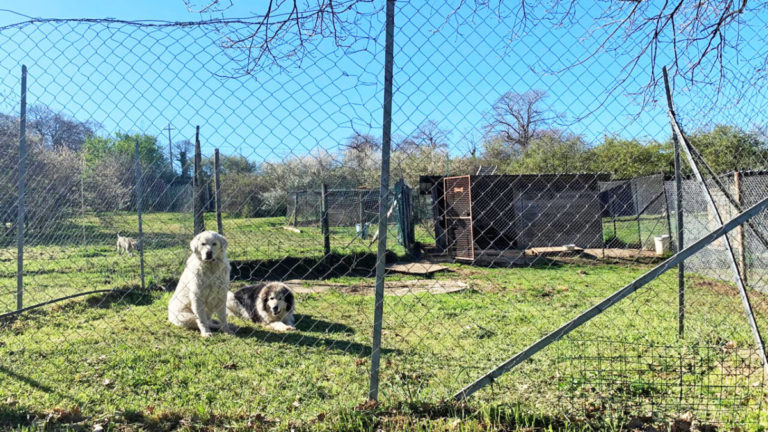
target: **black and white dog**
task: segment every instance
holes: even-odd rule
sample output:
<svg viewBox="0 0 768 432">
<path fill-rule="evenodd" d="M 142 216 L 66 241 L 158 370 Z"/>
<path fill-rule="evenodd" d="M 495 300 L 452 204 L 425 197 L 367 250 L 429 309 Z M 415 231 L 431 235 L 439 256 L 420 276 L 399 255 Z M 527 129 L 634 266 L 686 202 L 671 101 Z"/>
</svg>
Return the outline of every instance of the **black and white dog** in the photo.
<svg viewBox="0 0 768 432">
<path fill-rule="evenodd" d="M 246 286 L 235 292 L 227 292 L 227 314 L 235 316 L 270 327 L 278 331 L 286 331 L 295 330 L 294 323 L 295 296 L 288 286 L 280 282 L 261 282 L 254 285 Z"/>
</svg>

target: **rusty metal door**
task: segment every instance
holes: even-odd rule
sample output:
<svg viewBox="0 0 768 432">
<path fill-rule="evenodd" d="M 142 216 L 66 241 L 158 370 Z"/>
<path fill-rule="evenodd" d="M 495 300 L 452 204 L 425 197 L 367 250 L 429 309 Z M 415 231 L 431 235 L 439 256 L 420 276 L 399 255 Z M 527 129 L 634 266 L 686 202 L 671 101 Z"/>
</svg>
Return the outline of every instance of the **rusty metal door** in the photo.
<svg viewBox="0 0 768 432">
<path fill-rule="evenodd" d="M 444 177 L 445 215 L 445 222 L 447 246 L 448 251 L 457 259 L 468 260 L 474 260 L 474 243 L 472 223 L 472 205 L 470 176 Z"/>
</svg>

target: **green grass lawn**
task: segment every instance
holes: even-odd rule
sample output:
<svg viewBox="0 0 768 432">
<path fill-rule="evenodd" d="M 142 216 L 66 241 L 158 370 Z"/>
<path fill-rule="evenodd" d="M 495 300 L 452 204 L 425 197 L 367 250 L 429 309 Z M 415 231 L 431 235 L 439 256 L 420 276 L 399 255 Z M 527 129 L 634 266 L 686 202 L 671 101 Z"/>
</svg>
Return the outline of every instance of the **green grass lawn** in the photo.
<svg viewBox="0 0 768 432">
<path fill-rule="evenodd" d="M 677 276 L 666 274 L 483 390 L 464 405 L 444 403 L 452 394 L 496 365 L 646 271 L 647 265 L 553 264 L 531 268 L 482 268 L 451 263 L 449 272 L 436 274 L 436 281 L 465 281 L 471 289 L 451 294 L 420 293 L 385 299 L 380 406 L 360 405 L 367 399 L 370 362 L 373 297 L 332 291 L 298 295 L 298 331 L 282 335 L 236 319 L 242 329 L 235 335 L 217 334 L 211 340 L 167 324 L 166 309 L 170 292 L 154 291 L 95 295 L 34 310 L 0 326 L 0 428 L 42 429 L 56 427 L 90 431 L 96 423 L 113 430 L 529 430 L 536 427 L 571 430 L 602 428 L 619 430 L 631 417 L 652 415 L 654 422 L 665 422 L 691 409 L 702 423 L 746 424 L 748 429 L 768 425 L 760 406 L 766 402 L 765 383 L 736 291 L 732 286 L 691 274 L 687 278 L 685 339 L 677 338 Z M 27 298 L 34 300 L 93 289 L 136 287 L 138 258 L 116 256 L 112 243 L 114 229 L 130 234 L 131 214 L 112 214 L 107 222 L 94 216 L 77 222 L 95 233 L 85 244 L 31 245 L 27 252 Z M 318 228 L 303 228 L 300 234 L 282 230 L 283 218 L 226 220 L 224 230 L 230 239 L 232 260 L 274 260 L 299 255 L 312 262 L 323 255 Z M 180 271 L 187 253 L 188 220 L 178 215 L 150 214 L 145 218 L 147 275 L 155 285 L 168 284 Z M 4 309 L 15 308 L 15 265 L 12 248 L 0 251 Z M 332 247 L 340 255 L 369 251 L 367 244 L 355 239 L 350 228 L 333 228 Z M 351 286 L 373 283 L 373 277 L 353 273 L 331 280 Z M 768 317 L 766 298 L 753 293 L 753 300 L 762 329 Z"/>
<path fill-rule="evenodd" d="M 637 248 L 654 249 L 654 236 L 669 235 L 670 233 L 666 216 L 662 215 L 650 215 L 641 217 L 639 221 L 634 217 L 619 217 L 614 219 L 608 218 L 603 218 L 603 240 L 608 247 L 632 247 Z"/>
<path fill-rule="evenodd" d="M 39 303 L 64 296 L 96 289 L 106 289 L 140 286 L 140 269 L 138 253 L 131 256 L 117 256 L 115 244 L 117 233 L 138 238 L 136 214 L 127 212 L 93 214 L 68 220 L 64 223 L 51 227 L 45 232 L 30 232 L 25 249 L 25 305 Z M 309 262 L 324 257 L 323 244 L 320 227 L 301 227 L 301 234 L 284 230 L 285 217 L 228 219 L 225 214 L 224 231 L 230 242 L 228 255 L 231 260 L 279 261 L 288 257 L 299 257 Z M 168 213 L 150 213 L 143 216 L 146 282 L 150 287 L 167 286 L 180 274 L 189 251 L 188 245 L 192 235 L 192 218 L 190 214 Z M 0 314 L 16 309 L 16 256 L 15 237 L 6 237 L 0 248 Z M 370 240 L 356 239 L 354 227 L 331 227 L 331 252 L 338 255 L 375 253 L 376 245 L 369 246 Z M 394 225 L 388 232 L 389 249 L 400 256 L 406 252 L 397 243 Z M 206 214 L 206 228 L 216 230 L 215 214 Z M 420 229 L 417 240 L 426 240 L 427 234 Z"/>
</svg>

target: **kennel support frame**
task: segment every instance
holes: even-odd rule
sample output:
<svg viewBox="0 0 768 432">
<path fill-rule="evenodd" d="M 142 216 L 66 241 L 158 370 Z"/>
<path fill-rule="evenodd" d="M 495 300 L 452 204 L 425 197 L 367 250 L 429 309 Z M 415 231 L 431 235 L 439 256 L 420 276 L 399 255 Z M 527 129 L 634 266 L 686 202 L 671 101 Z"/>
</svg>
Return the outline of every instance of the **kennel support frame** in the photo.
<svg viewBox="0 0 768 432">
<path fill-rule="evenodd" d="M 513 356 L 453 395 L 452 400 L 459 402 L 466 399 L 479 390 L 492 383 L 499 377 L 545 348 L 561 339 L 587 322 L 606 311 L 612 306 L 656 279 L 661 275 L 744 223 L 768 208 L 768 196 L 738 215 L 689 246 L 681 250 L 674 255 L 641 276 L 604 299 L 581 314 L 546 335 Z"/>
<path fill-rule="evenodd" d="M 672 128 L 691 168 L 695 177 L 703 189 L 705 197 L 717 224 L 722 227 L 723 221 L 712 195 L 698 168 L 693 154 L 699 154 L 686 138 L 677 120 L 671 93 L 667 70 L 664 66 L 663 73 L 668 106 L 668 114 Z M 728 236 L 723 236 L 723 240 L 726 250 L 730 268 L 739 291 L 745 312 L 747 316 L 753 337 L 764 368 L 768 371 L 768 360 L 763 339 L 760 333 L 746 289 L 745 284 L 741 276 L 734 252 Z"/>
</svg>

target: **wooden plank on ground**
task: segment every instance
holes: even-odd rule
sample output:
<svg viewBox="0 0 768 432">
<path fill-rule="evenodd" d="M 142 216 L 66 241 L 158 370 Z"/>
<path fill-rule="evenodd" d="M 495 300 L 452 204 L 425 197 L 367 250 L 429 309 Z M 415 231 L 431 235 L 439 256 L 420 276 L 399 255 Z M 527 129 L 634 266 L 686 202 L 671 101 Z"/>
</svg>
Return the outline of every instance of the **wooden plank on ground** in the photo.
<svg viewBox="0 0 768 432">
<path fill-rule="evenodd" d="M 448 267 L 437 264 L 426 262 L 413 262 L 411 263 L 400 263 L 388 265 L 386 268 L 388 271 L 400 273 L 419 275 L 430 275 L 435 273 L 449 270 Z"/>
<path fill-rule="evenodd" d="M 564 253 L 577 253 L 583 251 L 583 249 L 579 247 L 575 246 L 558 246 L 554 247 L 536 247 L 527 250 L 534 254 L 541 254 Z"/>
</svg>

